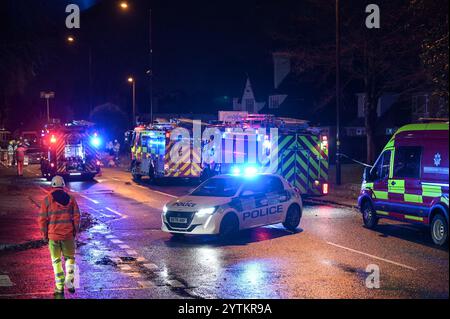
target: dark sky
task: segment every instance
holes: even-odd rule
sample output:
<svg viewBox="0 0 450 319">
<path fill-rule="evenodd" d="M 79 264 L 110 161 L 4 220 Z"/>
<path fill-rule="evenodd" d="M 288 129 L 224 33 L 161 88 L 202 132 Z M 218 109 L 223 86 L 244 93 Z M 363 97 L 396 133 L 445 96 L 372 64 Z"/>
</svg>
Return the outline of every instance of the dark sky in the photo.
<svg viewBox="0 0 450 319">
<path fill-rule="evenodd" d="M 213 113 L 226 106 L 231 107 L 232 96 L 241 96 L 247 75 L 251 78 L 258 100 L 265 100 L 272 83 L 272 40 L 265 28 L 266 19 L 259 1 L 156 1 L 128 0 L 130 7 L 126 12 L 119 9 L 119 1 L 113 0 L 84 1 L 40 0 L 32 1 L 12 0 L 8 7 L 9 41 L 15 42 L 22 38 L 31 38 L 44 53 L 45 58 L 33 72 L 33 78 L 27 84 L 23 93 L 16 98 L 16 103 L 38 114 L 42 113 L 44 103 L 39 97 L 39 92 L 45 90 L 55 90 L 54 111 L 56 116 L 62 116 L 72 111 L 77 118 L 86 117 L 89 109 L 88 60 L 89 46 L 92 51 L 94 105 L 110 102 L 118 105 L 124 110 L 129 111 L 131 102 L 131 89 L 126 80 L 129 74 L 137 79 L 137 102 L 139 112 L 149 112 L 149 81 L 145 72 L 149 67 L 149 11 L 152 10 L 152 29 L 154 84 L 154 95 L 158 101 L 159 111 Z M 69 3 L 79 3 L 83 10 L 81 18 L 81 30 L 69 30 L 65 28 L 65 6 Z M 70 46 L 64 39 L 69 35 L 74 35 L 78 41 Z M 219 98 L 227 96 L 228 100 Z"/>
</svg>

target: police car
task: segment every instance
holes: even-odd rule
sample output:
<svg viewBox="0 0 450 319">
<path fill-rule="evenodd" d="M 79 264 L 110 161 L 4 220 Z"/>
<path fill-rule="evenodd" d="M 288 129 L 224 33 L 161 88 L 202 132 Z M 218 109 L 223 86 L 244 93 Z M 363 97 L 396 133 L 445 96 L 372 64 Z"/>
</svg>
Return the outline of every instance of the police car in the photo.
<svg viewBox="0 0 450 319">
<path fill-rule="evenodd" d="M 174 234 L 212 234 L 218 234 L 222 237 L 229 237 L 241 230 L 267 225 L 281 223 L 289 230 L 293 231 L 298 227 L 302 214 L 302 202 L 299 191 L 291 186 L 285 179 L 277 175 L 269 174 L 254 174 L 250 172 L 246 174 L 230 174 L 214 176 L 203 183 L 188 195 L 179 198 L 168 203 L 163 207 L 162 220 L 162 230 Z"/>
</svg>

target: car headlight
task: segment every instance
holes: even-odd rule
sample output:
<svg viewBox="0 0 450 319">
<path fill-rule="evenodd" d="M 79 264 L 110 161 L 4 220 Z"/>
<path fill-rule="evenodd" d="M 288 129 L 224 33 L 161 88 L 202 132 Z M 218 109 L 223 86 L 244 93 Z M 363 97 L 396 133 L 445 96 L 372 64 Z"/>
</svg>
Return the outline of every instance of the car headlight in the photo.
<svg viewBox="0 0 450 319">
<path fill-rule="evenodd" d="M 163 208 L 163 213 L 166 214 L 168 210 L 168 209 L 166 205 L 164 205 Z"/>
<path fill-rule="evenodd" d="M 201 209 L 196 212 L 196 215 L 200 217 L 204 216 L 211 215 L 215 212 L 216 208 L 217 207 L 211 207 L 209 208 L 205 208 Z"/>
</svg>

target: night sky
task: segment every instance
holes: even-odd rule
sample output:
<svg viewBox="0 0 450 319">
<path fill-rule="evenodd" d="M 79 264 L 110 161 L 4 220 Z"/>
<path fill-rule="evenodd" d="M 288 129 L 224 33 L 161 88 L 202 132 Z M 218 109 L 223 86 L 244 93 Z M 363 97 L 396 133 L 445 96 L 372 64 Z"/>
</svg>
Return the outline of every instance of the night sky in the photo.
<svg viewBox="0 0 450 319">
<path fill-rule="evenodd" d="M 26 85 L 24 92 L 16 97 L 15 102 L 38 116 L 44 111 L 45 102 L 38 97 L 41 90 L 55 90 L 54 115 L 64 118 L 69 115 L 79 118 L 86 118 L 89 111 L 88 76 L 88 51 L 92 47 L 93 85 L 93 104 L 115 103 L 128 112 L 131 102 L 131 88 L 125 79 L 132 74 L 137 80 L 137 98 L 138 112 L 149 112 L 149 81 L 145 71 L 149 69 L 149 10 L 152 9 L 152 34 L 153 46 L 154 94 L 158 107 L 155 112 L 172 112 L 215 113 L 218 109 L 231 108 L 231 97 L 240 97 L 248 74 L 253 84 L 257 100 L 265 101 L 273 83 L 272 56 L 272 39 L 266 28 L 267 18 L 263 14 L 259 1 L 232 2 L 200 1 L 129 1 L 130 7 L 126 12 L 119 9 L 119 2 L 114 0 L 94 1 L 29 1 L 10 1 L 7 14 L 9 18 L 7 36 L 12 43 L 20 38 L 30 38 L 38 42 L 48 56 L 33 72 L 33 77 Z M 65 28 L 65 5 L 69 3 L 77 3 L 83 8 L 80 30 L 69 30 Z M 76 37 L 76 43 L 68 44 L 65 40 L 68 35 Z"/>
</svg>

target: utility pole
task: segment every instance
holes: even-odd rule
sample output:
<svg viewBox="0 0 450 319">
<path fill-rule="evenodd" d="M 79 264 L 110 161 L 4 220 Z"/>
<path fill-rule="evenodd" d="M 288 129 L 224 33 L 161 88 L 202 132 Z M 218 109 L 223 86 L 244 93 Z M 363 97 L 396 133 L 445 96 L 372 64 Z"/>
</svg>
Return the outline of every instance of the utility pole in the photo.
<svg viewBox="0 0 450 319">
<path fill-rule="evenodd" d="M 150 80 L 150 122 L 152 125 L 153 121 L 153 74 L 154 76 L 153 67 L 153 62 L 152 53 L 153 55 L 152 48 L 152 11 L 150 8 L 149 13 L 149 49 L 150 57 L 149 55 L 150 68 L 148 72 L 149 72 Z"/>
<path fill-rule="evenodd" d="M 336 185 L 341 185 L 341 174 L 340 151 L 340 19 L 339 4 L 339 0 L 335 0 L 336 2 L 336 63 L 336 156 Z"/>
<path fill-rule="evenodd" d="M 136 124 L 136 82 L 134 78 L 133 77 L 129 77 L 128 80 L 128 82 L 132 84 L 132 129 Z"/>
<path fill-rule="evenodd" d="M 40 92 L 40 97 L 44 99 L 46 99 L 47 115 L 47 123 L 50 123 L 50 105 L 49 101 L 50 99 L 55 97 L 55 93 L 53 92 Z"/>
</svg>

